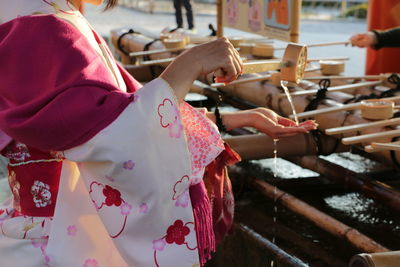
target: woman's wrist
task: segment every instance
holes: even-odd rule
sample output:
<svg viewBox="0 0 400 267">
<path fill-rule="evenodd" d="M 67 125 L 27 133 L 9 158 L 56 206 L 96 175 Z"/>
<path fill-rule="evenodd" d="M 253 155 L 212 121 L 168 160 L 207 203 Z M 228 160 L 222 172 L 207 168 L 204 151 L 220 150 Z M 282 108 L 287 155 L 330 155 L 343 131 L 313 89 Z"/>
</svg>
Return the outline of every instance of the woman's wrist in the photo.
<svg viewBox="0 0 400 267">
<path fill-rule="evenodd" d="M 183 54 L 177 57 L 164 71 L 160 76 L 162 78 L 168 83 L 175 92 L 176 95 L 179 102 L 183 101 L 185 97 L 193 83 L 196 79 L 198 75 L 198 71 L 196 69 L 196 64 L 191 64 L 189 56 Z"/>
<path fill-rule="evenodd" d="M 253 126 L 252 123 L 253 122 L 251 112 L 245 111 L 239 111 L 237 112 L 220 112 L 221 120 L 222 123 L 228 131 L 237 128 L 239 128 L 247 126 Z M 215 123 L 217 122 L 216 120 L 216 116 L 214 112 L 209 112 L 205 115 L 211 120 Z"/>
</svg>

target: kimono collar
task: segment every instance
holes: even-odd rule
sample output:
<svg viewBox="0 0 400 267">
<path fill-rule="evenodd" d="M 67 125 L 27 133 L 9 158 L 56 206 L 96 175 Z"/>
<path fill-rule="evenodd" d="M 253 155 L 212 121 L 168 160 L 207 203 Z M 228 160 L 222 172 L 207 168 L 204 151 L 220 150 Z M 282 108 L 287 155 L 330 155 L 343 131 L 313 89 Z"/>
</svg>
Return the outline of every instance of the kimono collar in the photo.
<svg viewBox="0 0 400 267">
<path fill-rule="evenodd" d="M 31 15 L 43 13 L 48 14 L 59 12 L 68 12 L 75 11 L 76 9 L 69 0 L 14 0 L 10 1 L 6 0 L 0 0 L 0 24 L 5 23 L 18 17 Z"/>
</svg>

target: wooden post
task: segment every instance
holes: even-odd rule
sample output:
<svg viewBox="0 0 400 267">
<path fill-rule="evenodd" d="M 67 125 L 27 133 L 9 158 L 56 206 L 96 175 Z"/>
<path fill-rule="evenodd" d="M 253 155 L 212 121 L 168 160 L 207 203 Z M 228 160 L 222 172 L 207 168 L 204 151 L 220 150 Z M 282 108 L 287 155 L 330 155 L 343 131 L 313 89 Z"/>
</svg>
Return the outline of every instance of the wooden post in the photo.
<svg viewBox="0 0 400 267">
<path fill-rule="evenodd" d="M 223 36 L 224 35 L 223 26 L 223 0 L 218 0 L 216 1 L 217 15 L 217 37 L 219 38 Z"/>
<path fill-rule="evenodd" d="M 290 41 L 293 42 L 297 43 L 299 40 L 300 25 L 299 25 L 301 10 L 301 0 L 294 0 L 292 5 L 292 9 L 291 20 L 292 20 L 291 24 Z"/>
</svg>

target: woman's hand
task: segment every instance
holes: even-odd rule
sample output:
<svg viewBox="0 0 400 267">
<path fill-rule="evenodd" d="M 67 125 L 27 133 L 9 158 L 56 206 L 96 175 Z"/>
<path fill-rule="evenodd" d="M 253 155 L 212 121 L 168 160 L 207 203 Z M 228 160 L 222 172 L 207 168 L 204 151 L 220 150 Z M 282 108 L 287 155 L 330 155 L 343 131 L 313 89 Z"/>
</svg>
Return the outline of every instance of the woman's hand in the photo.
<svg viewBox="0 0 400 267">
<path fill-rule="evenodd" d="M 193 48 L 191 51 L 196 58 L 196 61 L 200 70 L 200 75 L 206 75 L 213 72 L 216 78 L 216 82 L 228 83 L 236 79 L 241 73 L 243 69 L 243 63 L 241 59 L 240 55 L 227 38 L 223 37 L 215 41 L 207 43 L 203 45 Z"/>
<path fill-rule="evenodd" d="M 377 39 L 374 33 L 372 32 L 366 32 L 368 33 L 357 34 L 353 35 L 350 39 L 352 46 L 362 47 L 369 47 L 374 45 L 377 43 Z"/>
<path fill-rule="evenodd" d="M 223 37 L 217 40 L 197 46 L 186 51 L 177 57 L 166 69 L 160 76 L 162 78 L 167 81 L 174 91 L 179 101 L 183 101 L 185 96 L 193 82 L 201 75 L 205 75 L 215 71 L 216 74 L 217 82 L 221 82 L 228 83 L 236 79 L 240 74 L 242 72 L 243 64 L 239 54 L 227 38 Z"/>
<path fill-rule="evenodd" d="M 293 121 L 284 117 L 280 116 L 273 111 L 269 109 L 265 108 L 258 108 L 254 109 L 230 113 L 222 113 L 223 123 L 229 131 L 231 129 L 249 126 L 249 127 L 253 127 L 275 139 L 282 137 L 294 135 L 301 133 L 306 133 L 317 128 L 317 125 L 314 121 L 310 120 L 303 122 L 298 125 Z M 215 120 L 212 114 L 211 119 Z"/>
</svg>

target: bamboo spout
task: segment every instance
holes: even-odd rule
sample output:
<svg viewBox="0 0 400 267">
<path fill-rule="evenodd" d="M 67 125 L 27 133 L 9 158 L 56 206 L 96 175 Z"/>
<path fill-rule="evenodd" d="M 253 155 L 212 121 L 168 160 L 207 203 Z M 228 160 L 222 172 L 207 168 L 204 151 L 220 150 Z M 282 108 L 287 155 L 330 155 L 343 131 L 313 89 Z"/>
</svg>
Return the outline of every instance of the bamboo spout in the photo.
<svg viewBox="0 0 400 267">
<path fill-rule="evenodd" d="M 349 267 L 398 267 L 400 262 L 400 251 L 391 251 L 389 252 L 373 253 L 369 254 L 365 253 L 359 254 L 352 257 L 349 264 Z"/>
</svg>

